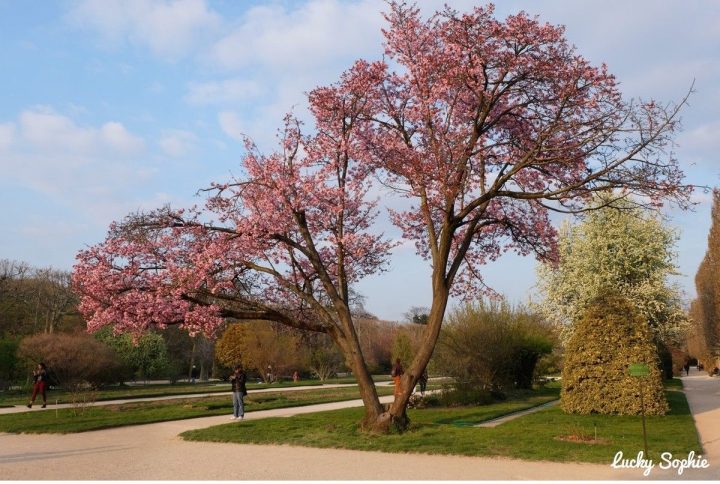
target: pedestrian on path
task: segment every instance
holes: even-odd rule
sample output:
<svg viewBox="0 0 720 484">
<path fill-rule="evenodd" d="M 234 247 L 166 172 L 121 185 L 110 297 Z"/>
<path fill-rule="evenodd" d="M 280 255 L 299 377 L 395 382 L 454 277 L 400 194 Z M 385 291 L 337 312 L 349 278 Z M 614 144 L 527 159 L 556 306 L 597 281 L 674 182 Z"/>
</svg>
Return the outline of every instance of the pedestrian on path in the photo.
<svg viewBox="0 0 720 484">
<path fill-rule="evenodd" d="M 418 381 L 420 389 L 421 396 L 424 396 L 426 390 L 426 386 L 429 378 L 428 374 L 427 369 L 424 369 Z"/>
<path fill-rule="evenodd" d="M 232 419 L 244 419 L 244 403 L 243 398 L 247 395 L 246 382 L 246 374 L 241 365 L 239 364 L 235 366 L 234 371 L 230 378 L 232 388 L 233 410 L 233 415 Z"/>
<path fill-rule="evenodd" d="M 39 392 L 42 396 L 43 402 L 42 408 L 46 408 L 47 398 L 46 392 L 47 388 L 47 372 L 46 365 L 41 361 L 33 372 L 33 390 L 30 403 L 26 406 L 31 409 Z"/>
<path fill-rule="evenodd" d="M 396 362 L 393 366 L 391 373 L 391 377 L 393 378 L 394 384 L 394 396 L 397 397 L 400 393 L 400 387 L 401 377 L 404 373 L 400 358 L 396 358 Z"/>
<path fill-rule="evenodd" d="M 196 365 L 193 365 L 191 371 L 191 383 L 194 384 L 196 383 L 197 377 L 198 379 L 200 373 L 198 367 L 197 369 Z"/>
</svg>

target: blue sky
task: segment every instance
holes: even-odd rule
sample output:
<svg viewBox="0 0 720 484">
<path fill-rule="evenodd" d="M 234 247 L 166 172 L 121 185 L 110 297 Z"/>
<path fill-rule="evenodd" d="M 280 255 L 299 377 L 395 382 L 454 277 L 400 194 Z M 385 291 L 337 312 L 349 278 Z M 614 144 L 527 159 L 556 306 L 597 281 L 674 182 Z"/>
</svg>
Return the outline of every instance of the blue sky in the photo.
<svg viewBox="0 0 720 484">
<path fill-rule="evenodd" d="M 325 0 L 271 2 L 179 0 L 118 0 L 35 2 L 0 0 L 0 93 L 0 204 L 0 258 L 23 260 L 35 265 L 70 269 L 79 248 L 102 241 L 109 223 L 134 210 L 152 208 L 169 202 L 180 207 L 202 202 L 194 196 L 197 189 L 236 173 L 241 154 L 240 133 L 250 134 L 264 150 L 272 150 L 275 133 L 288 109 L 304 116 L 304 92 L 332 81 L 358 57 L 374 59 L 381 55 L 382 0 L 347 1 Z M 696 92 L 682 114 L 684 130 L 678 137 L 677 155 L 685 167 L 688 183 L 717 186 L 720 173 L 720 3 L 713 1 L 537 1 L 500 1 L 496 11 L 499 18 L 523 9 L 547 22 L 566 25 L 566 37 L 593 63 L 605 62 L 621 82 L 624 95 L 670 101 L 681 99 L 694 80 Z M 429 270 L 411 249 L 396 250 L 390 272 L 363 281 L 358 290 L 367 297 L 367 309 L 385 319 L 399 319 L 410 306 L 429 305 Z M 678 281 L 691 298 L 695 271 L 705 251 L 710 209 L 708 196 L 698 192 L 695 212 L 667 211 L 671 223 L 680 230 Z M 525 301 L 533 295 L 535 260 L 508 255 L 485 269 L 487 283 L 513 300 Z M 426 13 L 442 6 L 443 1 L 421 1 Z M 462 10 L 477 2 L 453 1 L 452 5 Z"/>
</svg>

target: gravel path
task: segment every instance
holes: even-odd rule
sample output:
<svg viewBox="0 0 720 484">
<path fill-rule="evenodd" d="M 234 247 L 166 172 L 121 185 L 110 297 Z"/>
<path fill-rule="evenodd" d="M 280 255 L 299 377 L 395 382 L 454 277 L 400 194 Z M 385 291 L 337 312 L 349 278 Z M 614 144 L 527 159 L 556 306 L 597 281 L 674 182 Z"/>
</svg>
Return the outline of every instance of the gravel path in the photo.
<svg viewBox="0 0 720 484">
<path fill-rule="evenodd" d="M 705 457 L 710 462 L 710 477 L 714 480 L 720 480 L 720 378 L 708 376 L 706 372 L 701 372 L 694 368 L 690 368 L 690 375 L 682 378 L 683 385 L 703 448 Z"/>
<path fill-rule="evenodd" d="M 435 480 L 532 479 L 537 480 L 642 479 L 641 471 L 636 469 L 613 469 L 608 465 L 568 463 L 532 462 L 512 459 L 387 453 L 270 445 L 271 446 L 187 442 L 178 437 L 181 432 L 230 422 L 227 415 L 63 435 L 0 434 L 0 480 L 168 480 L 380 480 Z M 686 471 L 681 479 L 718 479 L 719 457 L 720 408 L 717 397 L 720 386 L 720 380 L 697 375 L 684 379 L 690 401 L 711 466 L 707 471 Z M 275 416 L 285 416 L 362 405 L 360 400 L 246 413 L 246 421 Z M 654 470 L 650 477 L 656 479 L 678 479 L 677 473 Z M 237 423 L 239 432 L 252 430 L 249 426 Z M 382 397 L 386 402 L 393 397 Z"/>
<path fill-rule="evenodd" d="M 2 479 L 101 480 L 151 480 L 162 479 L 185 480 L 290 480 L 361 479 L 366 480 L 471 479 L 550 479 L 560 477 L 567 479 L 596 479 L 630 478 L 634 474 L 621 472 L 602 465 L 526 462 L 518 460 L 408 454 L 392 454 L 332 449 L 319 449 L 285 446 L 267 446 L 187 442 L 178 437 L 180 432 L 229 422 L 228 415 L 64 435 L 0 434 L 0 475 Z M 360 400 L 311 406 L 246 413 L 247 421 L 273 416 L 285 416 L 362 405 Z M 250 430 L 238 423 L 238 431 Z M 388 401 L 393 397 L 383 397 L 382 401 Z"/>
</svg>

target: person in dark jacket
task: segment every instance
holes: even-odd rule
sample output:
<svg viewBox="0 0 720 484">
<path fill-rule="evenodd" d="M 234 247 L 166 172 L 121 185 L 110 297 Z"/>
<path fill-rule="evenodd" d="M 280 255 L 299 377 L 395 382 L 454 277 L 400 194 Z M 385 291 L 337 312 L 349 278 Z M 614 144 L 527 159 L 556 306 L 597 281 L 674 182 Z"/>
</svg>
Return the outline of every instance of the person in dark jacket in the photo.
<svg viewBox="0 0 720 484">
<path fill-rule="evenodd" d="M 42 409 L 46 407 L 47 399 L 46 391 L 47 389 L 48 377 L 46 365 L 41 361 L 33 372 L 33 390 L 31 398 L 31 402 L 26 406 L 31 409 L 39 392 L 42 395 L 43 401 Z"/>
<path fill-rule="evenodd" d="M 233 402 L 233 415 L 232 419 L 244 419 L 244 403 L 243 398 L 247 395 L 246 382 L 246 374 L 241 365 L 235 365 L 234 372 L 230 378 L 232 388 Z"/>
<path fill-rule="evenodd" d="M 428 373 L 426 368 L 422 373 L 418 381 L 420 389 L 421 396 L 424 396 L 426 389 L 427 383 L 429 378 Z"/>
</svg>

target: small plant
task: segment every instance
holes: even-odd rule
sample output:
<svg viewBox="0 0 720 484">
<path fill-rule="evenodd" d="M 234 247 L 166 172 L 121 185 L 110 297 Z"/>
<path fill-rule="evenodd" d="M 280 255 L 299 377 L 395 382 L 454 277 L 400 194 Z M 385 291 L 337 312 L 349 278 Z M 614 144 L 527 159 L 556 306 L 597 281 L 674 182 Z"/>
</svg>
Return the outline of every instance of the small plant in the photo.
<svg viewBox="0 0 720 484">
<path fill-rule="evenodd" d="M 410 398 L 408 405 L 408 408 L 421 409 L 440 406 L 441 404 L 440 400 L 437 396 L 431 395 L 422 396 L 418 394 L 413 394 Z"/>
<path fill-rule="evenodd" d="M 69 397 L 72 410 L 73 416 L 83 416 L 88 408 L 92 406 L 97 399 L 97 390 L 93 387 L 84 382 L 69 384 Z"/>
<path fill-rule="evenodd" d="M 575 424 L 569 426 L 569 432 L 570 433 L 558 436 L 555 439 L 560 441 L 577 443 L 594 444 L 606 444 L 610 443 L 610 440 L 598 437 L 597 425 L 593 423 L 593 429 L 592 433 L 588 432 L 579 425 Z"/>
</svg>

